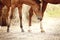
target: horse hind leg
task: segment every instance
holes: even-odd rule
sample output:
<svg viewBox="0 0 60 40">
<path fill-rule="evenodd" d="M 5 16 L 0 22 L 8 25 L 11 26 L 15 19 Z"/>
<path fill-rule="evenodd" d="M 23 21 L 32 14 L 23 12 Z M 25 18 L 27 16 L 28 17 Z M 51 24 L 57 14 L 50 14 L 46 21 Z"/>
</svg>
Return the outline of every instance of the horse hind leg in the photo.
<svg viewBox="0 0 60 40">
<path fill-rule="evenodd" d="M 10 20 L 9 13 L 10 7 L 7 7 L 6 18 L 7 28 L 7 32 L 9 32 L 10 24 Z"/>
<path fill-rule="evenodd" d="M 21 6 L 19 7 L 18 8 L 19 13 L 20 23 L 20 27 L 22 32 L 24 32 L 22 24 L 22 6 Z"/>
<path fill-rule="evenodd" d="M 11 23 L 7 24 L 7 32 L 9 32 L 10 24 Z"/>
<path fill-rule="evenodd" d="M 10 19 L 13 19 L 13 13 L 15 8 L 16 8 L 14 4 L 12 7 L 11 5 L 11 14 Z"/>
</svg>

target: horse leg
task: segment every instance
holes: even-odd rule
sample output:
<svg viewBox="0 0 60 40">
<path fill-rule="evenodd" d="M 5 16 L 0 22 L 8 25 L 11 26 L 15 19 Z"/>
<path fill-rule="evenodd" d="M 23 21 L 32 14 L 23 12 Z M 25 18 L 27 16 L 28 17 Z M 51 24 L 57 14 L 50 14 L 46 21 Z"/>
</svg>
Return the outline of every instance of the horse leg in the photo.
<svg viewBox="0 0 60 40">
<path fill-rule="evenodd" d="M 29 14 L 29 28 L 31 25 L 31 20 L 33 13 L 32 7 L 31 9 L 30 7 Z M 27 31 L 30 32 L 30 29 Z"/>
<path fill-rule="evenodd" d="M 15 7 L 13 4 L 11 7 L 11 14 L 10 19 L 13 19 L 13 14 Z"/>
<path fill-rule="evenodd" d="M 0 10 L 0 18 L 2 15 L 2 7 Z"/>
<path fill-rule="evenodd" d="M 46 11 L 47 5 L 48 3 L 44 1 L 43 0 L 41 10 L 42 14 L 44 14 L 45 9 Z M 41 16 L 43 17 L 43 15 Z"/>
<path fill-rule="evenodd" d="M 0 10 L 0 25 L 2 25 L 2 8 L 4 7 L 1 7 Z"/>
<path fill-rule="evenodd" d="M 9 32 L 10 25 L 10 21 L 9 12 L 9 9 L 11 8 L 7 7 L 6 18 L 7 28 L 7 32 Z"/>
<path fill-rule="evenodd" d="M 33 12 L 32 8 L 30 8 L 29 13 L 29 26 L 31 26 L 31 17 L 32 19 Z"/>
<path fill-rule="evenodd" d="M 40 20 L 40 24 L 41 32 L 44 32 L 42 25 L 42 21 L 44 13 L 44 11 L 45 11 L 47 6 L 47 2 L 42 1 L 44 2 L 42 2 L 41 11 Z"/>
<path fill-rule="evenodd" d="M 44 32 L 44 30 L 42 26 L 42 20 L 43 16 L 40 10 L 41 9 L 41 5 L 34 5 L 32 6 L 34 13 L 35 11 L 35 13 L 37 17 L 40 21 L 40 26 L 41 32 Z"/>
<path fill-rule="evenodd" d="M 22 5 L 18 7 L 19 14 L 20 22 L 20 27 L 22 32 L 24 32 L 22 24 Z"/>
<path fill-rule="evenodd" d="M 2 7 L 0 10 L 0 25 L 2 25 L 2 18 L 1 20 L 2 16 L 1 18 L 2 14 Z"/>
</svg>

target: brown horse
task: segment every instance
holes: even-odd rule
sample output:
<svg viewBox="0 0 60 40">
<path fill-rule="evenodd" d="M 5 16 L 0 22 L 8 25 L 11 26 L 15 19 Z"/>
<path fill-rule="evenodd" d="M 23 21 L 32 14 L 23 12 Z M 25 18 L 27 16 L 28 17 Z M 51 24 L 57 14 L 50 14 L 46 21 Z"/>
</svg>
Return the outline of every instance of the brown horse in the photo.
<svg viewBox="0 0 60 40">
<path fill-rule="evenodd" d="M 1 19 L 0 23 L 1 21 L 0 25 L 3 26 L 7 26 L 7 32 L 9 32 L 10 23 L 9 20 L 10 19 L 9 16 L 9 10 L 11 5 L 11 1 L 9 0 L 0 0 L 0 15 Z M 4 6 L 7 6 L 7 13 L 4 15 L 3 16 L 2 9 Z"/>
<path fill-rule="evenodd" d="M 22 10 L 22 6 L 23 4 L 27 4 L 27 5 L 31 6 L 31 8 L 36 14 L 40 20 L 40 22 L 42 18 L 40 17 L 42 16 L 40 12 L 40 1 L 38 0 L 11 0 L 11 11 L 12 13 L 11 14 L 13 15 L 13 11 L 17 6 L 19 11 L 20 23 L 21 31 L 24 32 L 22 24 L 22 12 L 21 14 Z M 43 32 L 44 31 L 42 27 L 41 28 L 41 32 Z M 30 15 L 32 11 L 29 11 L 29 13 Z M 11 16 L 11 18 L 12 18 L 12 17 Z M 29 22 L 30 22 L 30 21 L 29 20 Z"/>
<path fill-rule="evenodd" d="M 22 20 L 22 12 L 21 14 L 22 10 L 22 5 L 25 4 L 26 4 L 32 7 L 32 9 L 36 14 L 40 20 L 41 22 L 41 18 L 40 7 L 40 1 L 38 0 L 10 0 L 6 1 L 8 0 L 3 1 L 5 0 L 0 0 L 3 5 L 2 8 L 3 8 L 5 4 L 7 7 L 7 12 L 5 16 L 6 16 L 5 19 L 6 19 L 8 28 L 7 27 L 7 32 L 9 32 L 10 22 L 8 22 L 8 20 L 11 21 L 9 19 L 11 18 L 12 19 L 13 14 L 13 10 L 17 7 L 18 7 L 20 20 L 20 26 L 23 33 L 24 29 L 23 31 Z M 11 16 L 9 18 L 9 13 L 8 13 L 10 8 L 11 6 Z M 43 30 L 42 26 L 41 28 L 41 32 Z M 1 8 L 1 10 L 2 10 L 2 9 Z"/>
<path fill-rule="evenodd" d="M 31 26 L 31 19 L 34 13 L 36 14 L 31 7 L 29 11 L 29 26 Z M 43 17 L 42 14 L 40 13 L 40 19 L 39 16 L 37 16 L 39 21 L 40 20 L 40 29 L 41 29 L 41 32 L 45 32 L 42 26 L 42 19 L 43 19 Z M 40 12 L 41 12 L 41 9 L 40 9 Z M 28 31 L 30 31 L 29 29 Z M 40 7 L 41 8 L 41 7 Z"/>
<path fill-rule="evenodd" d="M 42 21 L 44 13 L 44 12 L 46 9 L 48 3 L 55 4 L 60 4 L 60 0 L 41 0 L 41 5 L 42 3 L 41 10 L 41 15 L 40 13 L 41 17 L 40 15 L 41 19 L 40 20 Z M 32 7 L 29 12 L 30 12 L 29 18 L 30 22 L 29 20 L 29 24 L 31 27 L 31 18 L 33 14 L 33 12 Z"/>
</svg>

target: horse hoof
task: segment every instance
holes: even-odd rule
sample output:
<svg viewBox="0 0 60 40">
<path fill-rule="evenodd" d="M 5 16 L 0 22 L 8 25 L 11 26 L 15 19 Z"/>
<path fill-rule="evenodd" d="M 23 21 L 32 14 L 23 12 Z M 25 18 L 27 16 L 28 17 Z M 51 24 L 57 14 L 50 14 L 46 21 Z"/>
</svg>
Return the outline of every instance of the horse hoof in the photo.
<svg viewBox="0 0 60 40">
<path fill-rule="evenodd" d="M 28 30 L 28 32 L 31 32 L 31 30 Z"/>
<path fill-rule="evenodd" d="M 42 33 L 46 31 L 42 30 L 41 30 Z"/>
<path fill-rule="evenodd" d="M 6 31 L 9 32 L 9 30 Z"/>
<path fill-rule="evenodd" d="M 24 32 L 24 30 L 21 31 Z"/>
</svg>

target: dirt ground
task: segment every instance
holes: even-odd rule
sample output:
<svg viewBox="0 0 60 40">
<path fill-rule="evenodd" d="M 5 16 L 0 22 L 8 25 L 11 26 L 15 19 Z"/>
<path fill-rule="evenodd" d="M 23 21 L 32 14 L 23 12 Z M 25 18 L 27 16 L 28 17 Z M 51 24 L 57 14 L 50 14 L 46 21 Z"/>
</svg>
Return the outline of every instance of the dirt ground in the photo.
<svg viewBox="0 0 60 40">
<path fill-rule="evenodd" d="M 28 22 L 26 22 L 26 21 L 22 23 L 24 24 L 23 27 L 25 32 L 21 32 L 21 30 L 19 26 L 19 20 L 17 24 L 16 22 L 18 21 L 16 19 L 14 25 L 12 22 L 10 28 L 10 32 L 8 33 L 6 32 L 6 28 L 8 27 L 0 27 L 0 40 L 60 40 L 60 20 L 57 18 L 51 18 L 47 19 L 49 18 L 45 19 L 43 21 L 43 27 L 45 31 L 45 33 L 41 33 L 40 30 L 40 22 L 35 22 L 37 23 L 33 22 L 32 21 L 32 26 L 30 28 L 31 32 L 28 32 L 29 26 L 28 27 Z M 13 20 L 13 22 L 14 22 L 14 21 Z"/>
</svg>

